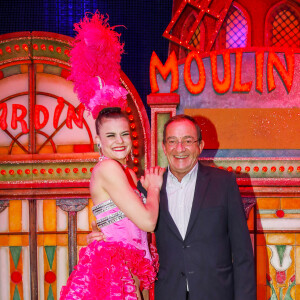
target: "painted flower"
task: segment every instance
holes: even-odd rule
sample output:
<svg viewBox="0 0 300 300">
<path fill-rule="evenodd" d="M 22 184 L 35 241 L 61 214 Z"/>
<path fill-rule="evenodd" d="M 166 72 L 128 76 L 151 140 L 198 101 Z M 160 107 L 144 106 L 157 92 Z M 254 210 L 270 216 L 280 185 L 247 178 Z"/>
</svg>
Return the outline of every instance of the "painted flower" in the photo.
<svg viewBox="0 0 300 300">
<path fill-rule="evenodd" d="M 290 278 L 290 281 L 292 284 L 295 280 L 295 275 L 294 275 Z"/>
<path fill-rule="evenodd" d="M 280 283 L 278 284 L 283 284 L 285 282 L 286 278 L 286 272 L 284 271 L 277 271 L 276 274 L 276 282 Z"/>
</svg>

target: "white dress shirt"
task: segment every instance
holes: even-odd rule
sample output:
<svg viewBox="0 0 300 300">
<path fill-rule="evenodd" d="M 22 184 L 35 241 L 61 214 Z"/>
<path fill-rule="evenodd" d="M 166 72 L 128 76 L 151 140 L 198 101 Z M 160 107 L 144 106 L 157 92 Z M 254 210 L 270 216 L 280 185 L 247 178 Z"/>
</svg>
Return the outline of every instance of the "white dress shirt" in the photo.
<svg viewBox="0 0 300 300">
<path fill-rule="evenodd" d="M 184 239 L 186 234 L 187 228 L 189 222 L 193 201 L 196 182 L 198 167 L 198 162 L 189 173 L 184 176 L 180 183 L 174 175 L 173 175 L 169 168 L 167 179 L 166 189 L 168 198 L 168 205 L 169 211 L 183 239 Z"/>
</svg>

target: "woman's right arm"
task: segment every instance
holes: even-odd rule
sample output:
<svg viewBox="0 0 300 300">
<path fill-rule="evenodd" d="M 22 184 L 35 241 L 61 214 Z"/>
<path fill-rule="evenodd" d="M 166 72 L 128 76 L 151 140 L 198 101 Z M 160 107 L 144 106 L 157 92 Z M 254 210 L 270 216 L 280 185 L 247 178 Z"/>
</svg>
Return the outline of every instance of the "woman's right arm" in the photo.
<svg viewBox="0 0 300 300">
<path fill-rule="evenodd" d="M 154 230 L 157 221 L 160 189 L 162 184 L 162 176 L 164 169 L 158 168 L 153 168 L 146 172 L 146 176 L 148 184 L 147 193 L 148 191 L 147 201 L 145 205 L 142 202 L 139 197 L 130 185 L 124 171 L 121 167 L 118 162 L 112 160 L 102 161 L 100 166 L 95 171 L 93 183 L 94 187 L 93 190 L 98 187 L 105 191 L 113 201 L 126 216 L 142 230 L 150 232 Z"/>
</svg>

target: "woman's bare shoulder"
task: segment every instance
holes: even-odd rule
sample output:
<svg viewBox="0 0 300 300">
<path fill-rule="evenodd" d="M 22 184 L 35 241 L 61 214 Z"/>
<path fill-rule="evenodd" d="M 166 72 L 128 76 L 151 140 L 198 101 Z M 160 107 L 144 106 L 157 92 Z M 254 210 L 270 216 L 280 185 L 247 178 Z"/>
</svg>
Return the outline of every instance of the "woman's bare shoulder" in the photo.
<svg viewBox="0 0 300 300">
<path fill-rule="evenodd" d="M 97 163 L 93 169 L 93 175 L 97 177 L 104 178 L 110 177 L 115 174 L 122 172 L 122 168 L 119 162 L 116 161 L 112 159 L 108 159 Z"/>
</svg>

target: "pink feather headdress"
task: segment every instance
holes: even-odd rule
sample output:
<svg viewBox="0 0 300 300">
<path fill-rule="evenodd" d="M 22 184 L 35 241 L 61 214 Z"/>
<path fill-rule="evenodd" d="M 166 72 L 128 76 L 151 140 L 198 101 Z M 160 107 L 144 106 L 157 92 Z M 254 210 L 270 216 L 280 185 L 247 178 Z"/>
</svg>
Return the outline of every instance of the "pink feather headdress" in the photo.
<svg viewBox="0 0 300 300">
<path fill-rule="evenodd" d="M 80 102 L 84 104 L 86 109 L 91 112 L 94 119 L 96 119 L 99 113 L 104 107 L 113 106 L 118 106 L 124 109 L 126 105 L 127 90 L 120 86 L 120 67 L 121 55 L 124 51 L 123 44 L 119 42 L 120 34 L 114 31 L 114 27 L 110 27 L 108 23 L 108 17 L 104 18 L 98 11 L 91 15 L 91 18 L 86 14 L 83 20 L 74 25 L 77 34 L 73 43 L 73 47 L 70 52 L 71 74 L 68 79 L 74 81 L 74 90 L 77 94 Z"/>
</svg>

